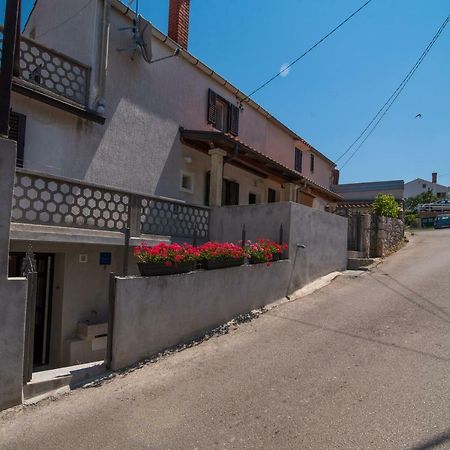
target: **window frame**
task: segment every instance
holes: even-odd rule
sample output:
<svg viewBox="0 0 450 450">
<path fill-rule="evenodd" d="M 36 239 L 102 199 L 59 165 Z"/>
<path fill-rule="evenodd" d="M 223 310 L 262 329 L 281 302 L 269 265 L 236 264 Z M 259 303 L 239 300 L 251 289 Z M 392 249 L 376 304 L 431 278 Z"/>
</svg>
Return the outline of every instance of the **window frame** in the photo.
<svg viewBox="0 0 450 450">
<path fill-rule="evenodd" d="M 303 154 L 302 150 L 296 147 L 295 146 L 294 153 L 294 170 L 300 173 L 302 173 L 303 165 Z"/>
<path fill-rule="evenodd" d="M 183 170 L 180 170 L 180 178 L 179 187 L 180 191 L 192 194 L 194 193 L 195 179 L 194 173 Z M 183 180 L 185 176 L 190 177 L 191 181 L 191 187 L 190 189 L 183 186 Z"/>
<path fill-rule="evenodd" d="M 211 89 L 209 89 L 208 96 L 208 103 L 207 122 L 213 126 L 217 130 L 225 133 L 229 133 L 235 136 L 239 136 L 239 129 L 240 109 L 234 104 Z M 223 102 L 227 107 L 227 112 L 225 120 L 225 126 L 223 130 L 217 127 L 217 101 Z"/>
</svg>

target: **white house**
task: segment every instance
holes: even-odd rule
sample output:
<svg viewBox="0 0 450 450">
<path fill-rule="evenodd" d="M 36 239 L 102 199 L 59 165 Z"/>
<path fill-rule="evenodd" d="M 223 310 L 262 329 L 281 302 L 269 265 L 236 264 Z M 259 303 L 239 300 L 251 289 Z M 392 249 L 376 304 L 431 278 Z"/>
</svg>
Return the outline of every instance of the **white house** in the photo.
<svg viewBox="0 0 450 450">
<path fill-rule="evenodd" d="M 10 137 L 18 141 L 18 161 L 11 230 L 10 277 L 19 274 L 24 253 L 31 244 L 38 263 L 40 289 L 36 312 L 35 366 L 54 367 L 102 358 L 104 351 L 102 336 L 90 341 L 80 338 L 79 323 L 102 323 L 108 320 L 108 276 L 110 272 L 122 273 L 128 264 L 128 248 L 145 239 L 149 241 L 207 239 L 209 207 L 288 200 L 323 209 L 342 198 L 329 189 L 335 164 L 324 155 L 256 103 L 187 51 L 189 0 L 171 1 L 170 38 L 137 17 L 128 7 L 116 0 L 93 0 L 80 10 L 80 4 L 71 0 L 37 0 L 27 23 L 21 44 L 20 75 L 14 78 Z M 129 271 L 136 270 L 130 258 Z M 138 37 L 133 32 L 133 27 L 139 29 Z"/>
<path fill-rule="evenodd" d="M 438 175 L 435 171 L 432 175 L 432 180 L 430 181 L 424 179 L 418 178 L 406 183 L 405 184 L 405 198 L 414 197 L 423 193 L 430 191 L 439 198 L 446 198 L 450 192 L 450 188 L 441 184 L 437 182 Z"/>
</svg>

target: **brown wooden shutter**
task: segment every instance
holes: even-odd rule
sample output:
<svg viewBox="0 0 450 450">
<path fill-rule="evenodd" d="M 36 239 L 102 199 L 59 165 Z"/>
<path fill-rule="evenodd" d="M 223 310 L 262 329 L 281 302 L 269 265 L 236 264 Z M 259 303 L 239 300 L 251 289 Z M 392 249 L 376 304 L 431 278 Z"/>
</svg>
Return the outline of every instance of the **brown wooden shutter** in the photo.
<svg viewBox="0 0 450 450">
<path fill-rule="evenodd" d="M 216 106 L 217 94 L 209 88 L 208 101 L 208 123 L 210 123 L 214 125 L 216 124 Z"/>
<path fill-rule="evenodd" d="M 240 111 L 238 107 L 234 105 L 230 104 L 229 107 L 229 113 L 230 117 L 229 126 L 229 131 L 232 135 L 237 136 L 239 133 L 239 115 Z"/>
<path fill-rule="evenodd" d="M 9 127 L 9 131 L 8 138 L 17 142 L 17 152 L 16 167 L 23 167 L 24 157 L 25 136 L 26 122 L 26 116 L 15 112 L 11 111 L 10 116 Z"/>
</svg>

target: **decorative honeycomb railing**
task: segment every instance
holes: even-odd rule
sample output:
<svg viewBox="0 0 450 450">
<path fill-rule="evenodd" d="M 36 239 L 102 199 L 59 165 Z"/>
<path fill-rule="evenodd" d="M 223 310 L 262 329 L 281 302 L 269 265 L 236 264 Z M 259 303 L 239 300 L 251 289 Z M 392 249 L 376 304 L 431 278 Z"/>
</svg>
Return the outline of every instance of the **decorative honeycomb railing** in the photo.
<svg viewBox="0 0 450 450">
<path fill-rule="evenodd" d="M 89 98 L 90 68 L 82 63 L 55 50 L 49 49 L 41 44 L 22 36 L 20 44 L 20 49 L 19 68 L 20 78 L 24 80 L 84 106 L 88 105 Z M 0 26 L 0 39 L 3 38 L 3 27 Z"/>
<path fill-rule="evenodd" d="M 207 240 L 209 232 L 209 209 L 163 198 L 120 191 L 108 187 L 57 177 L 50 176 L 23 169 L 17 169 L 16 174 L 12 210 L 12 222 L 54 226 L 71 227 L 120 232 L 130 229 L 131 235 L 152 234 L 170 236 L 180 238 L 191 238 L 195 236 Z"/>
<path fill-rule="evenodd" d="M 209 213 L 209 209 L 201 207 L 183 204 L 179 204 L 161 199 L 147 198 L 141 198 L 141 215 L 140 220 L 142 233 L 149 234 L 167 235 L 188 238 L 193 238 L 195 233 L 197 237 L 204 239 L 208 239 Z"/>
</svg>

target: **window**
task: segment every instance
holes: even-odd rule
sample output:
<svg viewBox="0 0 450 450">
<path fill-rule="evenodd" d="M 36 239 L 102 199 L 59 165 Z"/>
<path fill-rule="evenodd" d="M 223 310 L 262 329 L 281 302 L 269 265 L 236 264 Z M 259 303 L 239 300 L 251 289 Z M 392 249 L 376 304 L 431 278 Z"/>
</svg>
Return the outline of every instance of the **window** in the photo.
<svg viewBox="0 0 450 450">
<path fill-rule="evenodd" d="M 180 190 L 185 192 L 192 193 L 193 193 L 194 189 L 194 177 L 192 173 L 181 171 L 180 176 Z"/>
<path fill-rule="evenodd" d="M 222 196 L 222 204 L 227 206 L 232 205 L 239 205 L 239 183 L 223 179 Z"/>
<path fill-rule="evenodd" d="M 25 134 L 26 124 L 26 116 L 15 112 L 11 111 L 10 115 L 9 126 L 9 131 L 8 138 L 12 140 L 17 142 L 17 152 L 16 167 L 23 167 L 24 159 Z"/>
<path fill-rule="evenodd" d="M 238 107 L 232 104 L 222 97 L 210 89 L 208 96 L 208 112 L 207 121 L 217 129 L 224 132 L 230 133 L 236 136 L 239 134 L 239 115 L 240 111 Z"/>
<path fill-rule="evenodd" d="M 296 148 L 295 149 L 295 154 L 294 169 L 298 172 L 302 172 L 302 163 L 303 155 L 301 150 Z"/>
<path fill-rule="evenodd" d="M 424 189 L 426 189 L 426 185 L 424 182 L 422 185 L 423 190 Z"/>
<path fill-rule="evenodd" d="M 272 203 L 276 202 L 276 190 L 272 189 L 273 188 L 268 188 L 268 203 Z"/>
<path fill-rule="evenodd" d="M 250 191 L 249 196 L 248 203 L 251 204 L 256 204 L 257 202 L 257 195 L 255 193 L 251 193 Z"/>
<path fill-rule="evenodd" d="M 311 154 L 310 157 L 310 172 L 313 173 L 315 168 L 315 158 L 313 154 Z"/>
</svg>

